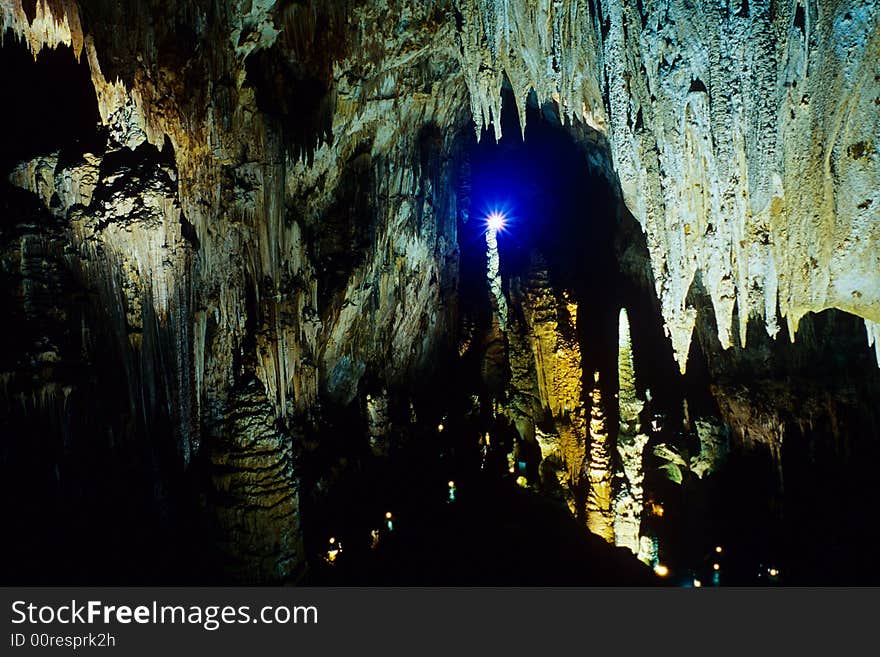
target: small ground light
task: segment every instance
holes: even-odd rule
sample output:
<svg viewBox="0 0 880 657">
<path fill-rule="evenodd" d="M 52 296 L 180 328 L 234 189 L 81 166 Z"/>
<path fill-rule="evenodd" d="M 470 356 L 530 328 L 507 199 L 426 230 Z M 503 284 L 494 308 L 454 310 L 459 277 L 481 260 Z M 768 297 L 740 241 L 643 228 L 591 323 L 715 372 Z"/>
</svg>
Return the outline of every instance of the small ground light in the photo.
<svg viewBox="0 0 880 657">
<path fill-rule="evenodd" d="M 702 582 L 698 579 L 694 579 L 693 584 L 695 588 L 701 588 L 702 586 Z"/>
<path fill-rule="evenodd" d="M 713 569 L 716 571 L 720 570 L 720 564 L 716 563 L 713 564 Z"/>
<path fill-rule="evenodd" d="M 331 564 L 335 562 L 339 554 L 342 550 L 342 544 L 337 542 L 335 537 L 330 537 L 329 542 L 329 548 L 327 552 L 326 560 Z"/>
<path fill-rule="evenodd" d="M 658 576 L 663 577 L 667 576 L 669 574 L 669 570 L 667 566 L 660 564 L 654 567 L 654 571 Z"/>
</svg>

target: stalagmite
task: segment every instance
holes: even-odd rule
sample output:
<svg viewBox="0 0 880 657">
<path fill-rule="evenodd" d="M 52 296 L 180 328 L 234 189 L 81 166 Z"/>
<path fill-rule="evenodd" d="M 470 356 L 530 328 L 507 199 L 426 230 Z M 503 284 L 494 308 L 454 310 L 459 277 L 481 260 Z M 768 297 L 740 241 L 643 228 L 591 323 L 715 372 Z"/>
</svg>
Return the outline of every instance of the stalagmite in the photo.
<svg viewBox="0 0 880 657">
<path fill-rule="evenodd" d="M 599 381 L 599 373 L 595 371 L 593 388 L 590 394 L 592 405 L 590 425 L 590 440 L 588 465 L 587 524 L 589 530 L 609 542 L 615 542 L 615 516 L 612 507 L 612 471 L 611 448 L 607 428 L 602 396 Z"/>
<path fill-rule="evenodd" d="M 622 469 L 615 473 L 614 491 L 614 535 L 616 544 L 628 548 L 635 554 L 640 553 L 640 528 L 643 503 L 643 452 L 649 438 L 641 431 L 640 416 L 644 403 L 637 395 L 635 375 L 628 317 L 625 309 L 621 309 L 619 316 L 618 361 L 619 391 L 618 395 L 620 426 L 617 442 L 617 451 Z"/>
<path fill-rule="evenodd" d="M 377 393 L 366 395 L 367 428 L 370 438 L 370 445 L 374 453 L 378 455 L 384 455 L 388 453 L 388 445 L 390 426 L 388 411 L 388 398 L 387 391 L 383 390 Z"/>
<path fill-rule="evenodd" d="M 500 264 L 497 237 L 497 230 L 491 226 L 488 226 L 485 233 L 487 248 L 487 277 L 489 285 L 496 307 L 496 315 L 498 319 L 500 329 L 505 332 L 507 325 L 507 315 L 508 313 L 507 302 L 502 289 L 502 283 L 499 268 Z"/>
<path fill-rule="evenodd" d="M 873 346 L 878 366 L 880 368 L 880 322 L 873 322 L 866 319 L 865 322 L 867 333 L 869 347 Z"/>
</svg>

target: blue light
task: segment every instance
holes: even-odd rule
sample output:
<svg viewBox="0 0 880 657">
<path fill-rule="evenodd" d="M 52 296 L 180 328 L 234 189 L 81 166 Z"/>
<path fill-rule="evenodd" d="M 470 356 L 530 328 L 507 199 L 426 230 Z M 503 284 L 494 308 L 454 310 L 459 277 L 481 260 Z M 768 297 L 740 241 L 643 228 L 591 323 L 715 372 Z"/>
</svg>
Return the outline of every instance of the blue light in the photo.
<svg viewBox="0 0 880 657">
<path fill-rule="evenodd" d="M 501 211 L 496 210 L 489 213 L 486 218 L 487 230 L 497 233 L 505 228 L 507 219 L 506 215 Z"/>
</svg>

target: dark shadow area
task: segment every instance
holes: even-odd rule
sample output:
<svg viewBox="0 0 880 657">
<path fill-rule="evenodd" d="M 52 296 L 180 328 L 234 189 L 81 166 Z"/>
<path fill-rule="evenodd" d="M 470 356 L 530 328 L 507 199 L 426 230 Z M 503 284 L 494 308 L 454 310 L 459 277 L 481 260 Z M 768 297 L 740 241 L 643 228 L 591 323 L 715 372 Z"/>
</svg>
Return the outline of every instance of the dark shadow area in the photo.
<svg viewBox="0 0 880 657">
<path fill-rule="evenodd" d="M 107 133 L 99 127 L 97 102 L 85 56 L 78 63 L 70 47 L 45 48 L 36 57 L 9 31 L 0 50 L 0 83 L 12 94 L 0 106 L 0 119 L 6 128 L 0 151 L 0 306 L 5 320 L 4 347 L 0 354 L 3 390 L 0 412 L 0 510 L 5 527 L 0 564 L 0 580 L 5 584 L 143 584 L 191 582 L 199 577 L 198 544 L 192 473 L 184 475 L 170 417 L 183 403 L 166 387 L 168 368 L 159 353 L 175 353 L 175 340 L 145 307 L 140 358 L 133 357 L 125 324 L 123 304 L 106 304 L 119 288 L 107 277 L 108 292 L 83 276 L 84 260 L 72 245 L 67 220 L 51 215 L 34 195 L 12 186 L 5 178 L 16 163 L 58 151 L 58 168 L 83 163 L 83 153 L 104 153 Z M 121 150 L 102 160 L 102 174 L 116 174 L 118 185 L 134 185 L 174 162 L 174 153 L 145 144 L 135 151 Z M 93 203 L 121 190 L 95 189 Z"/>
<path fill-rule="evenodd" d="M 416 426 L 385 459 L 365 452 L 335 464 L 339 478 L 328 487 L 332 495 L 304 499 L 303 513 L 307 520 L 307 552 L 311 555 L 309 572 L 304 585 L 554 585 L 559 586 L 588 585 L 657 585 L 656 577 L 626 551 L 611 546 L 589 533 L 572 517 L 566 506 L 515 485 L 513 476 L 508 474 L 501 449 L 483 466 L 478 444 L 479 422 L 450 415 L 442 432 Z M 339 423 L 327 429 L 328 433 L 356 432 L 357 419 L 352 417 L 347 425 Z M 341 544 L 341 551 L 331 564 L 326 558 L 329 550 Z M 304 483 L 304 490 L 321 490 L 314 482 Z M 450 495 L 449 481 L 454 482 L 454 495 Z M 325 455 L 334 449 L 326 443 Z"/>
<path fill-rule="evenodd" d="M 258 108 L 279 123 L 285 146 L 294 160 L 305 160 L 310 166 L 313 162 L 315 150 L 323 143 L 332 143 L 332 120 L 334 105 L 334 96 L 327 83 L 291 62 L 274 47 L 254 54 L 247 59 L 247 85 L 254 87 Z"/>
<path fill-rule="evenodd" d="M 0 53 L 0 83 L 9 95 L 0 105 L 0 121 L 6 128 L 0 150 L 0 174 L 4 175 L 17 163 L 55 150 L 86 142 L 96 137 L 99 120 L 97 101 L 85 56 L 77 63 L 71 48 L 62 45 L 55 49 L 43 48 L 35 59 L 25 42 L 20 41 L 10 29 L 5 33 Z"/>
<path fill-rule="evenodd" d="M 872 349 L 867 345 L 863 319 L 832 309 L 803 317 L 794 342 L 790 341 L 784 329 L 772 339 L 757 318 L 748 322 L 747 349 L 736 340 L 732 348 L 723 351 L 718 343 L 714 316 L 699 284 L 694 287 L 694 300 L 701 309 L 688 367 L 696 364 L 695 375 L 708 382 L 714 406 L 731 427 L 731 453 L 721 469 L 705 481 L 687 480 L 684 487 L 701 501 L 688 512 L 694 514 L 699 505 L 705 506 L 698 524 L 689 530 L 681 530 L 687 541 L 708 552 L 712 540 L 725 547 L 721 584 L 761 585 L 768 584 L 846 586 L 875 584 L 880 578 L 874 567 L 874 547 L 880 540 L 880 525 L 875 520 L 880 497 L 872 472 L 880 453 L 880 373 Z"/>
<path fill-rule="evenodd" d="M 146 584 L 191 582 L 198 577 L 198 528 L 193 525 L 194 509 L 186 507 L 195 498 L 190 477 L 183 474 L 167 417 L 155 411 L 147 418 L 136 414 L 130 397 L 132 372 L 126 372 L 126 354 L 121 353 L 110 321 L 100 315 L 101 299 L 69 270 L 66 258 L 68 242 L 62 226 L 29 193 L 0 185 L 0 212 L 16 220 L 4 226 L 0 238 L 0 304 L 8 323 L 0 363 L 0 371 L 4 372 L 4 399 L 0 406 L 0 508 L 5 528 L 0 565 L 0 580 L 5 584 Z M 168 406 L 157 385 L 153 402 L 158 406 Z M 24 253 L 11 247 L 24 243 Z"/>
</svg>

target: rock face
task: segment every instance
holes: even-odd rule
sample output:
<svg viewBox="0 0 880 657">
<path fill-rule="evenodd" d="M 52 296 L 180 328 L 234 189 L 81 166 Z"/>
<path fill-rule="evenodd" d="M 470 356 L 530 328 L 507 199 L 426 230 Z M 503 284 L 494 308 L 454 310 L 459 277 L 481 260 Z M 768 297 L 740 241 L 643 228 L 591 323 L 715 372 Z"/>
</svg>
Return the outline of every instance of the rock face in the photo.
<svg viewBox="0 0 880 657">
<path fill-rule="evenodd" d="M 844 2 L 743 3 L 571 2 L 553 4 L 519 2 L 463 3 L 465 67 L 477 125 L 499 116 L 500 74 L 506 72 L 519 100 L 533 87 L 541 99 L 557 98 L 565 116 L 586 122 L 607 133 L 626 204 L 645 229 L 664 319 L 680 365 L 684 369 L 697 311 L 686 300 L 696 272 L 700 272 L 716 316 L 719 342 L 727 348 L 736 330 L 743 342 L 750 316 L 762 318 L 769 333 L 775 336 L 779 313 L 787 322 L 792 339 L 803 314 L 835 307 L 867 319 L 870 333 L 879 311 L 878 211 L 869 191 L 878 188 L 877 128 L 877 39 L 880 10 L 874 3 Z M 734 304 L 738 306 L 739 325 L 732 326 Z M 607 88 L 604 103 L 599 88 Z"/>
<path fill-rule="evenodd" d="M 249 582 L 296 579 L 303 563 L 297 456 L 325 409 L 350 406 L 369 389 L 401 390 L 421 383 L 460 339 L 458 330 L 459 230 L 470 218 L 457 184 L 462 150 L 490 124 L 500 138 L 502 86 L 512 90 L 523 131 L 529 94 L 553 111 L 591 158 L 610 151 L 624 202 L 644 232 L 660 313 L 682 372 L 696 331 L 707 346 L 710 308 L 717 348 L 702 347 L 710 361 L 739 367 L 751 320 L 775 337 L 782 317 L 792 338 L 805 314 L 835 308 L 862 318 L 880 363 L 880 146 L 880 7 L 873 3 L 820 0 L 731 2 L 540 0 L 345 0 L 144 1 L 0 0 L 3 38 L 21 39 L 34 54 L 64 45 L 88 63 L 101 125 L 99 145 L 33 154 L 9 173 L 9 182 L 37 199 L 43 210 L 16 197 L 16 216 L 2 237 L 4 272 L 17 272 L 8 305 L 46 336 L 27 343 L 28 358 L 2 365 L 7 398 L 58 417 L 90 414 L 89 390 L 71 372 L 106 360 L 118 363 L 110 381 L 121 389 L 108 444 L 150 445 L 150 435 L 169 434 L 171 456 L 157 457 L 156 468 L 208 489 L 203 501 L 212 529 L 225 536 L 219 568 Z M 538 419 L 552 418 L 553 470 L 566 481 L 570 506 L 609 539 L 610 462 L 616 444 L 603 425 L 598 386 L 588 416 L 584 372 L 578 300 L 549 283 L 537 262 L 528 278 L 508 288 L 512 308 L 493 338 L 511 374 L 504 408 L 524 441 L 543 441 Z M 754 425 L 754 389 L 740 395 L 719 376 L 716 397 L 730 423 Z M 621 390 L 621 451 L 641 454 L 633 385 Z M 47 298 L 71 288 L 86 297 L 83 312 Z M 386 411 L 373 404 L 363 428 L 379 437 Z M 761 423 L 765 443 L 778 444 L 772 408 Z M 636 511 L 631 512 L 626 546 L 637 551 Z"/>
<path fill-rule="evenodd" d="M 214 501 L 218 533 L 219 560 L 227 576 L 232 580 L 255 583 L 288 579 L 302 567 L 304 559 L 299 510 L 299 493 L 293 459 L 293 441 L 278 427 L 274 411 L 259 383 L 253 378 L 245 390 L 236 395 L 236 405 L 230 412 L 211 455 Z"/>
<path fill-rule="evenodd" d="M 683 367 L 696 312 L 687 305 L 687 294 L 697 270 L 713 303 L 721 346 L 729 346 L 735 329 L 744 343 L 746 322 L 753 316 L 762 317 L 770 335 L 776 335 L 777 305 L 793 337 L 800 318 L 807 312 L 837 307 L 876 323 L 878 279 L 876 208 L 862 195 L 877 187 L 878 161 L 867 152 L 877 139 L 876 63 L 878 8 L 871 3 L 798 2 L 785 4 L 752 2 L 736 7 L 723 3 L 657 5 L 648 2 L 640 13 L 635 6 L 611 4 L 605 48 L 609 79 L 617 86 L 610 91 L 612 148 L 627 203 L 646 229 L 663 312 L 680 363 Z M 738 305 L 739 327 L 732 326 L 734 303 Z"/>
<path fill-rule="evenodd" d="M 75 3 L 35 3 L 2 2 L 2 27 L 23 36 L 34 53 L 65 42 L 88 61 L 109 146 L 104 153 L 80 153 L 81 165 L 44 158 L 24 164 L 13 174 L 12 183 L 34 192 L 64 223 L 68 241 L 81 253 L 79 269 L 86 284 L 100 289 L 100 300 L 117 329 L 134 415 L 167 417 L 184 469 L 199 452 L 217 473 L 208 503 L 231 552 L 221 562 L 253 564 L 250 581 L 291 578 L 301 566 L 291 441 L 300 418 L 318 416 L 318 394 L 337 404 L 352 402 L 365 371 L 399 387 L 414 378 L 444 344 L 456 275 L 456 209 L 451 164 L 455 143 L 447 129 L 465 125 L 467 107 L 464 85 L 446 84 L 455 63 L 451 23 L 441 14 L 396 7 L 385 22 L 386 8 L 328 3 L 241 3 L 210 10 L 185 3 L 138 4 L 131 14 L 112 2 L 81 8 Z M 319 53 L 329 44 L 342 49 L 325 59 Z M 243 408 L 257 414 L 255 421 L 243 421 Z M 392 38 L 405 27 L 407 39 Z"/>
</svg>

